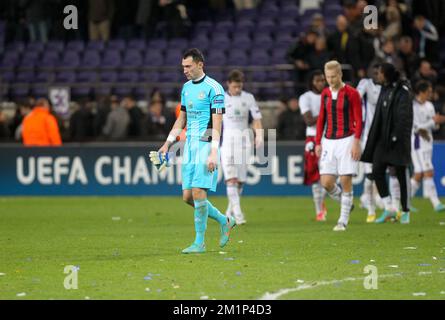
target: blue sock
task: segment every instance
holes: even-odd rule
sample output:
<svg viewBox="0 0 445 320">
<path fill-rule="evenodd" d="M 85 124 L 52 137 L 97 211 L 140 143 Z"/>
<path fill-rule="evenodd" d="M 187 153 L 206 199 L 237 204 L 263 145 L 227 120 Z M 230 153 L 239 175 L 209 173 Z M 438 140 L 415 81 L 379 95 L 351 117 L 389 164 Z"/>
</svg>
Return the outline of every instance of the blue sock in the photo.
<svg viewBox="0 0 445 320">
<path fill-rule="evenodd" d="M 224 215 L 207 200 L 208 209 L 209 215 L 209 217 L 215 220 L 222 225 L 227 223 L 227 217 Z"/>
<path fill-rule="evenodd" d="M 204 199 L 202 200 L 195 200 L 194 203 L 195 210 L 194 213 L 194 219 L 196 235 L 195 241 L 194 243 L 199 245 L 203 245 L 204 243 L 205 237 L 205 233 L 207 225 L 208 213 L 209 213 L 207 201 L 208 200 Z"/>
</svg>

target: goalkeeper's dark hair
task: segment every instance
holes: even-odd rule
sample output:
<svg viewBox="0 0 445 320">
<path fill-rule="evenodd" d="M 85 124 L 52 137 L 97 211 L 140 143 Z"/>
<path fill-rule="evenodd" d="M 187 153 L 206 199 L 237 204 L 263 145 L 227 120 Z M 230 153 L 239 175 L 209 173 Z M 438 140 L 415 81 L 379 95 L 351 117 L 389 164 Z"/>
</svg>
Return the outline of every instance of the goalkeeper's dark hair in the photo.
<svg viewBox="0 0 445 320">
<path fill-rule="evenodd" d="M 228 82 L 242 82 L 242 84 L 245 80 L 245 77 L 243 72 L 241 70 L 237 69 L 234 69 L 230 71 L 228 75 Z"/>
<path fill-rule="evenodd" d="M 307 86 L 310 91 L 311 89 L 311 91 L 315 89 L 313 84 L 314 78 L 318 76 L 323 76 L 324 78 L 324 74 L 322 70 L 316 69 L 317 70 L 313 70 L 309 75 L 307 79 Z"/>
<path fill-rule="evenodd" d="M 414 93 L 417 94 L 422 93 L 420 92 L 425 92 L 430 88 L 432 88 L 432 83 L 429 81 L 425 80 L 421 80 L 417 82 L 414 87 Z"/>
<path fill-rule="evenodd" d="M 186 50 L 183 55 L 183 59 L 185 59 L 189 57 L 192 57 L 193 61 L 197 63 L 200 62 L 205 62 L 203 53 L 198 49 L 196 48 L 193 48 Z"/>
</svg>

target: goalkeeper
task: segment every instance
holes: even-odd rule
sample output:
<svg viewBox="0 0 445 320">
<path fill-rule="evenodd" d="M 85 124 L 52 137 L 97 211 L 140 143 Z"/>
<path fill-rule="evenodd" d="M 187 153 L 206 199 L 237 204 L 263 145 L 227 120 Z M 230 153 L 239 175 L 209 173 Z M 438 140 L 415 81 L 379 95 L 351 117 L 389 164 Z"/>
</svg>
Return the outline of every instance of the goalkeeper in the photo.
<svg viewBox="0 0 445 320">
<path fill-rule="evenodd" d="M 220 141 L 222 118 L 224 111 L 224 89 L 219 83 L 206 75 L 203 70 L 204 58 L 201 52 L 196 48 L 185 51 L 182 61 L 183 72 L 189 81 L 184 84 L 181 94 L 181 111 L 165 143 L 158 151 L 150 153 L 150 158 L 160 171 L 168 164 L 168 149 L 186 125 L 187 127 L 186 141 L 184 147 L 182 167 L 182 178 L 183 200 L 194 208 L 194 219 L 196 235 L 195 240 L 192 245 L 183 250 L 182 253 L 205 253 L 205 234 L 208 216 L 220 223 L 220 246 L 224 247 L 229 240 L 230 231 L 236 224 L 234 218 L 225 216 L 207 200 L 208 190 L 215 192 L 217 185 Z"/>
</svg>

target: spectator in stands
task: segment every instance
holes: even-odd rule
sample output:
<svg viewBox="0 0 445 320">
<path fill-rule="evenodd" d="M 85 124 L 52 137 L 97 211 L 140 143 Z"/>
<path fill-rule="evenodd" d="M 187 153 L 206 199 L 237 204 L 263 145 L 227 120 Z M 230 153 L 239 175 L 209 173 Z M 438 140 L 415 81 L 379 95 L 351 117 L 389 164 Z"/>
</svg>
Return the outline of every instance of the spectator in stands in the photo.
<svg viewBox="0 0 445 320">
<path fill-rule="evenodd" d="M 163 106 L 164 109 L 165 107 L 166 100 L 164 95 L 160 89 L 156 88 L 154 88 L 150 94 L 150 103 L 155 102 L 160 102 Z"/>
<path fill-rule="evenodd" d="M 328 34 L 323 16 L 319 13 L 317 13 L 313 15 L 311 21 L 310 29 L 316 32 L 319 37 L 324 37 L 326 38 Z"/>
<path fill-rule="evenodd" d="M 157 0 L 139 0 L 138 3 L 136 19 L 136 26 L 138 35 L 143 38 L 147 38 L 153 33 L 155 29 L 155 25 L 153 22 L 154 18 L 152 13 L 156 12 L 153 7 L 157 6 Z"/>
<path fill-rule="evenodd" d="M 333 56 L 332 58 L 338 61 L 342 64 L 348 64 L 352 66 L 359 78 L 363 78 L 366 74 L 365 69 L 365 65 L 361 58 L 361 53 L 360 40 L 355 36 L 348 30 L 348 22 L 344 15 L 338 15 L 336 23 L 336 30 L 328 37 L 327 41 L 328 49 L 332 52 Z"/>
<path fill-rule="evenodd" d="M 146 133 L 149 138 L 155 140 L 165 140 L 169 133 L 169 129 L 173 123 L 172 120 L 172 115 L 164 110 L 163 105 L 160 101 L 151 101 L 147 118 L 147 122 Z"/>
<path fill-rule="evenodd" d="M 331 54 L 327 51 L 326 40 L 324 37 L 318 37 L 315 42 L 314 52 L 307 57 L 307 61 L 306 62 L 309 67 L 310 71 L 318 69 L 323 70 L 325 63 L 331 60 Z"/>
<path fill-rule="evenodd" d="M 69 132 L 70 140 L 73 141 L 82 142 L 87 141 L 93 138 L 94 128 L 93 129 L 94 121 L 94 116 L 92 112 L 92 103 L 87 101 L 83 101 L 79 104 L 76 104 L 75 110 L 70 118 L 69 127 Z"/>
<path fill-rule="evenodd" d="M 50 112 L 50 105 L 48 99 L 42 98 L 37 100 L 35 107 L 32 110 L 23 120 L 23 128 L 22 132 L 23 142 L 25 146 L 60 146 L 62 143 L 58 123 L 57 125 L 57 120 Z"/>
<path fill-rule="evenodd" d="M 19 2 L 23 11 L 25 15 L 25 20 L 28 27 L 29 34 L 29 38 L 31 41 L 48 42 L 49 25 L 52 17 L 48 13 L 50 12 L 51 2 L 48 0 L 20 0 Z"/>
<path fill-rule="evenodd" d="M 115 11 L 116 13 L 113 19 L 113 28 L 114 34 L 116 34 L 118 38 L 127 39 L 131 39 L 135 37 L 136 33 L 135 26 L 137 10 L 139 5 L 138 0 L 115 0 Z M 150 3 L 150 1 L 147 2 Z"/>
<path fill-rule="evenodd" d="M 439 61 L 439 57 L 437 45 L 438 45 L 439 36 L 437 30 L 433 24 L 427 19 L 423 16 L 419 15 L 414 18 L 414 27 L 416 32 L 414 34 L 414 39 L 415 47 L 420 58 L 427 58 L 431 61 Z"/>
<path fill-rule="evenodd" d="M 130 121 L 128 131 L 128 136 L 131 138 L 138 138 L 142 136 L 142 124 L 144 116 L 143 112 L 142 111 L 137 105 L 135 100 L 132 96 L 128 96 L 123 99 L 122 103 L 127 110 L 130 117 Z"/>
<path fill-rule="evenodd" d="M 309 30 L 296 44 L 289 49 L 288 55 L 288 59 L 295 67 L 295 82 L 303 82 L 310 68 L 307 62 L 315 50 L 315 44 L 317 37 L 317 33 L 313 30 Z"/>
<path fill-rule="evenodd" d="M 404 36 L 400 38 L 398 45 L 398 55 L 402 62 L 405 75 L 409 79 L 414 75 L 416 67 L 419 65 L 419 57 L 415 52 L 413 48 L 413 42 L 411 37 L 407 36 Z"/>
<path fill-rule="evenodd" d="M 277 130 L 277 136 L 279 140 L 305 140 L 305 132 L 306 126 L 303 118 L 300 112 L 299 108 L 298 99 L 295 97 L 293 97 L 288 100 L 287 105 L 287 110 L 281 113 L 278 119 Z"/>
<path fill-rule="evenodd" d="M 383 32 L 383 37 L 390 39 L 397 39 L 402 33 L 402 29 L 401 16 L 397 8 L 392 6 L 387 8 L 386 13 L 386 26 Z"/>
<path fill-rule="evenodd" d="M 419 66 L 412 79 L 411 78 L 411 82 L 414 84 L 421 80 L 426 80 L 433 84 L 433 89 L 437 81 L 437 74 L 436 70 L 432 68 L 431 64 L 428 60 L 424 59 L 423 58 L 420 62 Z"/>
<path fill-rule="evenodd" d="M 130 122 L 130 118 L 128 112 L 125 108 L 122 103 L 111 103 L 111 112 L 108 114 L 106 123 L 102 131 L 105 138 L 109 140 L 115 140 L 113 141 L 123 140 L 127 137 L 129 124 Z"/>
<path fill-rule="evenodd" d="M 108 41 L 110 37 L 110 33 L 111 23 L 114 13 L 114 0 L 88 0 L 88 9 L 89 31 L 89 36 L 90 40 L 97 40 Z"/>
<path fill-rule="evenodd" d="M 237 11 L 248 9 L 252 9 L 256 7 L 260 1 L 258 0 L 233 0 L 233 3 Z"/>
<path fill-rule="evenodd" d="M 26 37 L 27 31 L 26 22 L 23 16 L 21 11 L 20 2 L 16 0 L 2 0 L 0 3 L 0 20 L 6 21 L 5 30 L 5 42 L 8 43 L 14 41 L 24 41 Z"/>
<path fill-rule="evenodd" d="M 110 112 L 112 108 L 116 107 L 119 103 L 118 98 L 114 95 L 110 97 L 106 96 L 104 96 L 100 97 L 99 100 L 94 121 L 94 135 L 96 136 L 100 136 L 102 135 L 103 127 L 104 127 L 107 120 L 108 115 Z"/>
<path fill-rule="evenodd" d="M 162 18 L 167 24 L 167 32 L 166 36 L 169 38 L 173 38 L 184 37 L 188 34 L 189 20 L 187 9 L 182 0 L 159 0 L 158 6 L 159 8 L 159 14 Z"/>
<path fill-rule="evenodd" d="M 9 130 L 7 120 L 7 118 L 1 107 L 0 108 L 0 141 L 8 139 L 10 134 L 9 135 Z"/>
<path fill-rule="evenodd" d="M 383 54 L 383 56 L 376 56 L 371 65 L 372 66 L 376 64 L 387 63 L 389 63 L 393 65 L 398 71 L 402 71 L 404 66 L 402 61 L 398 55 L 395 46 L 394 41 L 390 39 L 386 39 L 383 44 L 382 50 Z"/>
<path fill-rule="evenodd" d="M 29 100 L 25 100 L 18 103 L 15 112 L 14 116 L 11 120 L 9 124 L 9 127 L 10 137 L 13 138 L 18 141 L 22 139 L 22 128 L 23 118 L 30 113 L 32 109 L 32 105 Z"/>
</svg>

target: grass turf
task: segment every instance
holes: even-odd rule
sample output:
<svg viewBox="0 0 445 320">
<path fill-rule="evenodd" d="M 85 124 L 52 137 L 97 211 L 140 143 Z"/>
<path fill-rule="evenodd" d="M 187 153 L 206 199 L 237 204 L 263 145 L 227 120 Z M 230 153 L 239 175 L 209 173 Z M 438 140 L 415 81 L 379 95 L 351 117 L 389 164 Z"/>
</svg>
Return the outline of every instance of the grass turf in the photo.
<svg viewBox="0 0 445 320">
<path fill-rule="evenodd" d="M 411 215 L 411 224 L 387 223 L 383 225 L 370 225 L 365 223 L 366 213 L 362 208 L 353 212 L 348 230 L 342 234 L 331 231 L 339 215 L 338 205 L 327 199 L 329 213 L 327 223 L 316 222 L 311 198 L 298 197 L 244 197 L 242 203 L 249 224 L 236 228 L 228 245 L 223 249 L 218 248 L 219 228 L 215 221 L 209 220 L 206 239 L 207 253 L 200 255 L 184 255 L 179 252 L 194 240 L 192 209 L 184 204 L 179 197 L 92 197 L 0 198 L 0 299 L 201 299 L 258 299 L 268 292 L 272 293 L 287 288 L 293 291 L 280 295 L 278 299 L 445 299 L 445 213 L 434 213 L 428 200 L 415 199 L 413 203 L 420 211 Z M 378 290 L 366 290 L 363 284 L 364 268 L 367 264 L 378 267 Z M 64 267 L 68 265 L 78 266 L 78 290 L 64 289 Z M 211 201 L 220 209 L 225 209 L 226 198 L 211 197 Z M 413 292 L 426 294 L 413 296 Z"/>
</svg>

